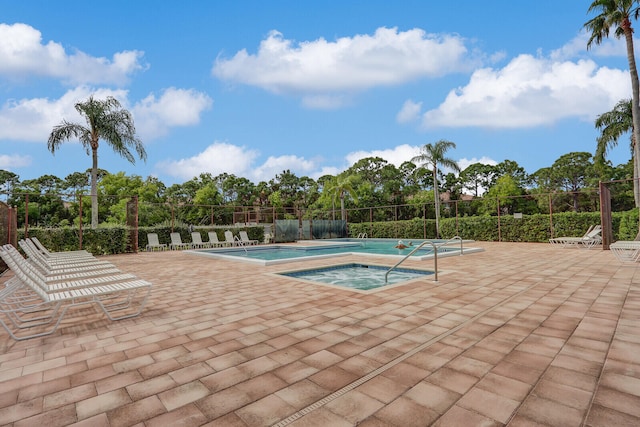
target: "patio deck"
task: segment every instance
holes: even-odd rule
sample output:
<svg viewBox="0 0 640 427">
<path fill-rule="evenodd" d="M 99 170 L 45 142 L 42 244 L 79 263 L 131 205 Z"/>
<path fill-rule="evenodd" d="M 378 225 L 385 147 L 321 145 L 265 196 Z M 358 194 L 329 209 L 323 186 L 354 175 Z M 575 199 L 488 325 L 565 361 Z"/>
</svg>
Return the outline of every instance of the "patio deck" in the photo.
<svg viewBox="0 0 640 427">
<path fill-rule="evenodd" d="M 609 251 L 558 248 L 547 244 L 505 243 L 474 243 L 486 252 L 439 259 L 440 281 L 425 280 L 365 295 L 265 273 L 367 259 L 354 257 L 264 267 L 192 256 L 178 251 L 109 256 L 106 260 L 155 284 L 146 308 L 139 317 L 111 323 L 91 305 L 69 311 L 56 335 L 17 343 L 0 330 L 0 425 L 155 426 L 397 426 L 623 426 L 640 426 L 640 280 L 638 264 L 620 264 Z M 406 266 L 432 268 L 432 261 L 406 261 Z"/>
</svg>

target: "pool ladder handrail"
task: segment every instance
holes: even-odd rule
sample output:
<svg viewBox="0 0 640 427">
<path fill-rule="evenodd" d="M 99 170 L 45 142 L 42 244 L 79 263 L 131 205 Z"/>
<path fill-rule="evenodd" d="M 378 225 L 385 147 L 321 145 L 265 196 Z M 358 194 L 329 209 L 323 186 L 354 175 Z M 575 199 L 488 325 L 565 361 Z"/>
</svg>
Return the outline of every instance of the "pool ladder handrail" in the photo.
<svg viewBox="0 0 640 427">
<path fill-rule="evenodd" d="M 359 239 L 367 239 L 368 237 L 367 233 L 359 233 L 356 238 Z"/>
<path fill-rule="evenodd" d="M 438 269 L 437 265 L 438 255 L 438 247 L 445 246 L 454 241 L 460 240 L 460 255 L 463 255 L 463 239 L 459 236 L 455 236 L 448 240 L 437 245 L 433 242 L 429 240 L 423 242 L 405 256 L 397 263 L 388 270 L 385 274 L 385 284 L 388 283 L 388 277 L 389 273 L 397 267 L 408 258 L 425 245 L 429 244 L 433 247 L 434 253 L 434 266 L 435 276 L 434 281 L 438 282 Z"/>
<path fill-rule="evenodd" d="M 236 246 L 238 246 L 242 247 L 247 255 L 248 255 L 248 251 L 246 247 L 245 243 L 242 239 L 237 236 L 234 236 L 234 239 L 236 243 Z"/>
</svg>

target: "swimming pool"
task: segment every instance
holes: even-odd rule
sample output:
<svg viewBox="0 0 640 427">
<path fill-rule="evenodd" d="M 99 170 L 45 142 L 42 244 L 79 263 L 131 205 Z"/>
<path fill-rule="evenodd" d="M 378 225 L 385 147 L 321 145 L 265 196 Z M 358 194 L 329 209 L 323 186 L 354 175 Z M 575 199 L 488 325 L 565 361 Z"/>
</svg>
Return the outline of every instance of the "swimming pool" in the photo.
<svg viewBox="0 0 640 427">
<path fill-rule="evenodd" d="M 347 288 L 352 290 L 369 291 L 382 288 L 382 287 L 407 283 L 411 281 L 433 275 L 433 271 L 415 269 L 411 268 L 397 268 L 393 270 L 387 275 L 390 267 L 367 264 L 351 263 L 339 265 L 294 271 L 275 273 L 280 275 Z"/>
<path fill-rule="evenodd" d="M 335 257 L 350 255 L 367 255 L 380 256 L 393 259 L 402 259 L 425 240 L 403 240 L 407 247 L 403 249 L 396 248 L 398 239 L 337 239 L 335 240 L 325 240 L 301 241 L 296 244 L 248 246 L 193 250 L 187 252 L 203 256 L 268 265 L 322 258 Z M 460 241 L 448 246 L 441 246 L 438 250 L 438 257 L 460 255 Z M 423 260 L 433 258 L 433 247 L 428 244 L 412 255 L 410 259 Z M 464 246 L 464 254 L 480 251 L 483 249 Z M 445 241 L 431 241 L 435 244 L 441 244 Z M 472 241 L 466 241 L 467 244 Z"/>
</svg>

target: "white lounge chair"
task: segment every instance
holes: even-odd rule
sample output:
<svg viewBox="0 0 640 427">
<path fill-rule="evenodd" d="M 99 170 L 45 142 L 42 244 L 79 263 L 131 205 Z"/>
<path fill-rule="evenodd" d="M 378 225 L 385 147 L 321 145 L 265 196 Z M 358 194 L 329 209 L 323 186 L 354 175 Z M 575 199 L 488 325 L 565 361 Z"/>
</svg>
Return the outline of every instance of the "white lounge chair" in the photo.
<svg viewBox="0 0 640 427">
<path fill-rule="evenodd" d="M 90 257 L 94 255 L 85 250 L 72 251 L 56 252 L 51 252 L 40 242 L 38 238 L 34 236 L 27 239 L 33 242 L 37 249 L 41 252 L 47 257 Z"/>
<path fill-rule="evenodd" d="M 214 247 L 230 246 L 227 242 L 223 241 L 219 241 L 217 234 L 215 231 L 210 231 L 208 233 L 209 239 L 209 243 Z"/>
<path fill-rule="evenodd" d="M 60 276 L 48 276 L 44 274 L 35 266 L 23 258 L 17 250 L 10 245 L 5 245 L 0 250 L 0 255 L 8 266 L 10 261 L 14 267 L 30 273 L 33 278 L 37 279 L 42 283 L 45 290 L 49 292 L 67 289 L 78 288 L 127 280 L 135 279 L 136 277 L 132 274 L 120 272 L 118 269 L 116 274 L 100 274 L 96 275 L 94 271 L 89 270 L 85 276 L 77 277 L 80 275 Z"/>
<path fill-rule="evenodd" d="M 187 242 L 183 243 L 180 235 L 178 232 L 174 232 L 170 234 L 171 242 L 169 246 L 170 250 L 189 249 L 191 246 L 191 244 Z"/>
<path fill-rule="evenodd" d="M 600 234 L 602 230 L 599 224 L 592 227 L 581 237 L 561 237 L 548 239 L 550 243 L 555 245 L 559 245 L 563 247 L 574 247 L 578 246 L 586 248 L 590 248 L 598 244 L 602 243 L 602 238 Z"/>
<path fill-rule="evenodd" d="M 156 251 L 154 250 L 162 251 L 167 250 L 167 245 L 165 244 L 161 244 L 159 241 L 158 234 L 156 233 L 147 233 L 147 237 L 148 243 L 146 246 L 146 251 Z"/>
<path fill-rule="evenodd" d="M 34 267 L 48 280 L 53 281 L 57 281 L 76 280 L 99 276 L 118 274 L 122 272 L 111 264 L 103 265 L 81 264 L 73 264 L 75 267 L 67 267 L 55 269 L 50 269 L 35 259 L 31 258 L 25 260 L 15 247 L 6 244 L 3 249 L 16 259 L 20 258 Z"/>
<path fill-rule="evenodd" d="M 258 244 L 258 240 L 249 239 L 248 235 L 246 231 L 243 230 L 239 232 L 240 239 L 243 244 L 248 245 L 256 245 Z"/>
<path fill-rule="evenodd" d="M 5 288 L 0 294 L 0 323 L 14 340 L 21 340 L 48 335 L 56 331 L 68 308 L 84 304 L 97 303 L 110 320 L 118 320 L 139 315 L 144 307 L 151 289 L 151 283 L 138 279 L 119 280 L 114 277 L 104 277 L 89 281 L 61 282 L 55 285 L 45 281 L 29 263 L 21 263 L 18 258 L 13 256 L 8 244 L 0 249 L 0 255 L 16 276 L 11 281 L 9 289 Z"/>
<path fill-rule="evenodd" d="M 112 268 L 114 265 L 108 262 L 99 260 L 93 256 L 85 258 L 61 259 L 52 259 L 46 257 L 33 246 L 33 242 L 24 240 L 17 242 L 27 255 L 30 261 L 40 268 L 46 274 L 61 274 L 74 272 L 80 269 L 84 270 Z"/>
<path fill-rule="evenodd" d="M 609 245 L 610 250 L 619 261 L 624 262 L 637 262 L 640 258 L 640 240 L 635 240 L 631 241 L 617 241 Z M 640 235 L 635 238 L 640 239 Z"/>
<path fill-rule="evenodd" d="M 206 242 L 202 241 L 201 234 L 198 232 L 193 232 L 191 233 L 192 241 L 192 247 L 195 248 L 208 248 L 212 247 L 212 243 L 210 242 Z"/>
<path fill-rule="evenodd" d="M 235 238 L 233 234 L 230 230 L 226 230 L 224 233 L 225 237 L 225 242 L 230 246 L 236 246 L 241 244 L 242 243 L 238 240 L 240 239 Z"/>
</svg>

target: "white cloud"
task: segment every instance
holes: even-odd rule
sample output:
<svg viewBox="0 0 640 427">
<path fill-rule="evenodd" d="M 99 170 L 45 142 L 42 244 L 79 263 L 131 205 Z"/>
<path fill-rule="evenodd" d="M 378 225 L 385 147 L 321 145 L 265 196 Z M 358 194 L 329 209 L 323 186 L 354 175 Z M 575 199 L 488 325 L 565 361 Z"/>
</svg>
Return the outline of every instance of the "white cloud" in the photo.
<svg viewBox="0 0 640 427">
<path fill-rule="evenodd" d="M 63 120 L 85 124 L 85 119 L 78 114 L 74 107 L 77 102 L 84 101 L 91 95 L 98 99 L 114 96 L 119 102 L 132 113 L 138 134 L 144 143 L 168 132 L 170 128 L 178 126 L 188 126 L 197 124 L 201 113 L 211 106 L 212 101 L 207 95 L 196 91 L 171 88 L 166 90 L 157 100 L 153 94 L 130 107 L 127 90 L 91 89 L 85 85 L 66 92 L 60 99 L 36 98 L 32 99 L 10 100 L 0 107 L 0 139 L 4 139 L 39 142 L 44 143 L 54 126 L 60 124 Z"/>
<path fill-rule="evenodd" d="M 250 178 L 254 160 L 258 157 L 259 153 L 255 150 L 249 149 L 222 142 L 215 142 L 202 152 L 191 157 L 178 160 L 167 160 L 157 164 L 156 168 L 165 174 L 187 180 L 200 175 L 202 173 L 210 173 L 214 176 L 218 175 L 222 173 L 227 173 Z"/>
<path fill-rule="evenodd" d="M 480 158 L 479 159 L 474 157 L 470 159 L 464 158 L 458 160 L 457 163 L 460 168 L 461 172 L 462 171 L 471 165 L 477 163 L 489 165 L 496 165 L 499 163 L 498 162 L 488 157 L 484 156 Z"/>
<path fill-rule="evenodd" d="M 294 155 L 270 156 L 261 164 L 256 164 L 260 155 L 258 151 L 223 142 L 216 141 L 201 152 L 191 157 L 175 160 L 167 160 L 159 163 L 154 167 L 161 173 L 187 181 L 203 173 L 209 173 L 215 176 L 225 173 L 244 177 L 255 183 L 262 181 L 268 181 L 285 170 L 289 170 L 298 177 L 307 176 L 316 179 L 324 175 L 337 175 L 363 158 L 374 157 L 380 157 L 396 167 L 420 154 L 420 147 L 405 144 L 384 150 L 360 151 L 350 153 L 345 157 L 345 161 L 342 167 L 322 165 L 320 159 L 308 159 Z M 458 161 L 461 170 L 474 163 L 481 163 L 494 165 L 498 163 L 494 160 L 486 157 L 468 159 L 464 158 Z"/>
<path fill-rule="evenodd" d="M 443 103 L 438 108 L 426 112 L 423 117 L 423 125 L 428 128 L 433 127 L 464 127 L 473 126 L 491 128 L 521 128 L 552 124 L 564 118 L 575 117 L 585 120 L 592 120 L 599 114 L 610 109 L 621 99 L 627 97 L 630 92 L 630 80 L 627 72 L 598 66 L 591 60 L 557 62 L 547 59 L 534 57 L 530 55 L 519 55 L 503 68 L 498 70 L 486 68 L 476 70 L 466 86 L 450 92 Z"/>
<path fill-rule="evenodd" d="M 373 157 L 379 157 L 398 167 L 403 163 L 410 160 L 414 157 L 420 154 L 420 147 L 416 146 L 411 146 L 407 144 L 403 144 L 392 148 L 383 150 L 359 151 L 349 153 L 346 157 L 349 166 L 364 158 Z"/>
<path fill-rule="evenodd" d="M 30 166 L 32 162 L 32 158 L 30 156 L 12 155 L 0 154 L 0 169 L 10 170 L 14 170 L 22 167 Z"/>
<path fill-rule="evenodd" d="M 417 121 L 419 117 L 422 105 L 422 102 L 415 102 L 411 100 L 406 100 L 401 109 L 396 116 L 396 121 L 399 123 L 407 123 Z"/>
<path fill-rule="evenodd" d="M 93 57 L 81 51 L 77 51 L 69 55 L 61 44 L 51 41 L 43 44 L 41 32 L 27 24 L 17 23 L 12 25 L 0 24 L 0 75 L 13 79 L 21 80 L 30 76 L 41 76 L 57 78 L 74 85 L 81 84 L 114 84 L 121 85 L 127 83 L 131 74 L 137 71 L 146 69 L 147 65 L 141 62 L 144 53 L 136 50 L 118 52 L 114 54 L 112 59 L 101 57 Z"/>
<path fill-rule="evenodd" d="M 323 108 L 335 105 L 339 98 L 336 94 L 352 93 L 378 86 L 396 85 L 426 77 L 437 77 L 453 72 L 468 71 L 475 61 L 469 57 L 464 39 L 456 35 L 439 35 L 429 34 L 419 28 L 402 32 L 395 28 L 377 28 L 373 35 L 359 35 L 328 41 L 322 38 L 312 41 L 298 43 L 285 39 L 281 33 L 273 30 L 261 44 L 255 56 L 242 49 L 229 59 L 218 57 L 211 73 L 220 79 L 259 87 L 278 94 L 303 95 L 307 106 L 317 105 Z"/>
<path fill-rule="evenodd" d="M 567 43 L 558 49 L 551 51 L 549 57 L 555 61 L 561 61 L 571 59 L 578 57 L 583 57 L 587 52 L 587 44 L 590 36 L 586 31 L 582 31 Z M 603 40 L 601 44 L 592 44 L 588 53 L 597 57 L 627 57 L 626 46 L 626 42 L 622 39 L 616 39 L 612 32 L 610 37 Z M 635 45 L 638 46 L 638 40 L 634 40 Z"/>
<path fill-rule="evenodd" d="M 210 173 L 214 176 L 224 173 L 245 177 L 253 182 L 268 181 L 285 170 L 289 170 L 298 176 L 309 176 L 314 179 L 326 173 L 335 173 L 335 168 L 321 168 L 316 161 L 293 155 L 270 156 L 260 165 L 255 164 L 259 156 L 259 151 L 223 142 L 215 142 L 203 151 L 191 157 L 177 160 L 166 160 L 157 164 L 155 168 L 165 174 L 185 180 L 188 180 L 203 173 Z"/>
<path fill-rule="evenodd" d="M 137 130 L 143 138 L 153 139 L 159 136 L 167 134 L 170 128 L 180 126 L 191 126 L 199 123 L 201 113 L 211 108 L 213 101 L 207 94 L 190 89 L 167 88 L 158 99 L 152 93 L 133 106 L 132 110 Z"/>
<path fill-rule="evenodd" d="M 40 98 L 13 100 L 9 100 L 0 107 L 0 139 L 6 139 L 39 142 L 45 142 L 53 127 L 63 120 L 85 123 L 74 108 L 75 103 L 85 100 L 92 94 L 97 98 L 102 98 L 108 96 L 113 96 L 121 101 L 126 98 L 127 92 L 123 90 L 92 90 L 83 86 L 66 92 L 61 98 L 53 100 L 46 98 Z"/>
<path fill-rule="evenodd" d="M 261 165 L 250 172 L 253 181 L 267 181 L 286 170 L 290 170 L 298 176 L 308 176 L 314 172 L 318 167 L 316 162 L 293 155 L 285 155 L 281 156 L 271 156 Z"/>
</svg>

